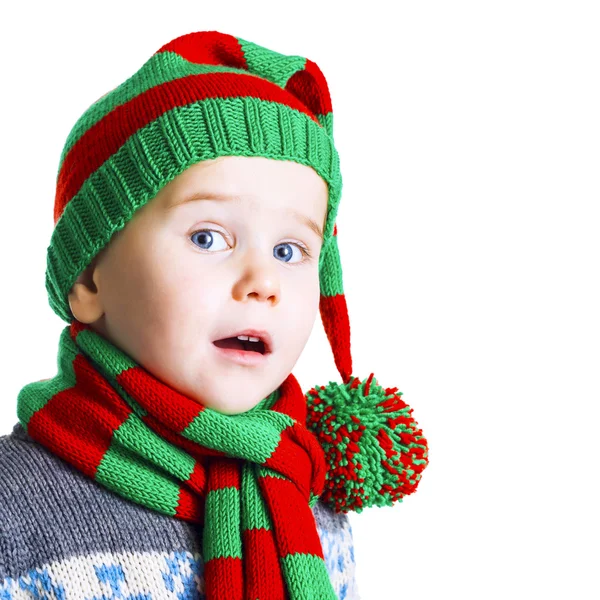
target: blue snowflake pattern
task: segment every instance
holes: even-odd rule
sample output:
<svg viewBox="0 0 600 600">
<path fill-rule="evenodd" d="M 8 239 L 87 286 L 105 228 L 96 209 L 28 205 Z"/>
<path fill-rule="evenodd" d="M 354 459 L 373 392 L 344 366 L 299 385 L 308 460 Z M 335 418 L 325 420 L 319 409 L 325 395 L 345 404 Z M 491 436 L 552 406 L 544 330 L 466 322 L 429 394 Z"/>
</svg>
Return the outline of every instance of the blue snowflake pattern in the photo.
<svg viewBox="0 0 600 600">
<path fill-rule="evenodd" d="M 64 587 L 60 584 L 54 584 L 47 569 L 36 569 L 23 576 L 19 577 L 18 580 L 8 578 L 2 582 L 2 586 L 0 589 L 0 600 L 13 600 L 13 591 L 16 591 L 16 585 L 22 589 L 29 592 L 32 599 L 39 600 L 66 600 L 66 595 Z"/>
<path fill-rule="evenodd" d="M 166 566 L 168 571 L 162 573 L 163 580 L 168 591 L 175 593 L 178 588 L 177 595 L 178 600 L 204 600 L 206 596 L 202 593 L 199 594 L 198 585 L 202 580 L 204 568 L 203 562 L 195 560 L 185 551 L 174 552 L 169 556 L 165 557 Z"/>
<path fill-rule="evenodd" d="M 122 566 L 117 564 L 113 565 L 108 565 L 104 564 L 99 566 L 94 565 L 94 569 L 97 577 L 100 583 L 110 585 L 110 594 L 104 594 L 100 596 L 94 596 L 89 600 L 111 600 L 115 599 L 130 600 L 152 600 L 152 596 L 150 593 L 130 595 L 130 594 L 125 595 L 121 589 L 126 580 L 124 571 Z"/>
</svg>

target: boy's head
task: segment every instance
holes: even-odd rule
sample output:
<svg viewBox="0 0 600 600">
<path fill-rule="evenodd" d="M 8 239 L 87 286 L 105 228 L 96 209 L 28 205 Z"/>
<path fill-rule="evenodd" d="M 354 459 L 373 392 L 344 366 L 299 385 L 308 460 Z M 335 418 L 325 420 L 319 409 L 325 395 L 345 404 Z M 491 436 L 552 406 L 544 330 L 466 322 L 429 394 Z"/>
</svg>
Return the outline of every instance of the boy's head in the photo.
<svg viewBox="0 0 600 600">
<path fill-rule="evenodd" d="M 187 168 L 136 213 L 78 278 L 68 296 L 71 310 L 76 319 L 90 325 L 164 382 L 206 406 L 230 414 L 249 410 L 286 380 L 309 337 L 317 315 L 320 295 L 318 263 L 327 208 L 328 193 L 327 184 L 312 168 L 298 163 L 259 157 L 226 156 L 197 163 Z M 259 360 L 244 364 L 222 352 L 214 342 L 248 329 L 267 331 L 271 348 L 265 353 L 254 353 Z"/>
<path fill-rule="evenodd" d="M 277 388 L 289 374 L 310 334 L 318 308 L 343 382 L 349 382 L 351 374 L 350 335 L 335 224 L 342 186 L 338 153 L 333 142 L 333 115 L 327 82 L 318 66 L 307 58 L 283 55 L 245 40 L 212 30 L 182 35 L 161 47 L 133 76 L 94 103 L 76 123 L 68 137 L 60 159 L 54 213 L 55 226 L 48 249 L 46 283 L 51 308 L 68 324 L 76 320 L 90 324 L 159 378 L 202 402 L 226 412 L 246 411 Z M 264 330 L 271 336 L 273 351 L 256 366 L 240 365 L 223 356 L 212 342 L 247 329 Z M 237 200 L 216 199 L 216 195 L 235 196 Z M 201 200 L 180 203 L 197 194 Z"/>
</svg>

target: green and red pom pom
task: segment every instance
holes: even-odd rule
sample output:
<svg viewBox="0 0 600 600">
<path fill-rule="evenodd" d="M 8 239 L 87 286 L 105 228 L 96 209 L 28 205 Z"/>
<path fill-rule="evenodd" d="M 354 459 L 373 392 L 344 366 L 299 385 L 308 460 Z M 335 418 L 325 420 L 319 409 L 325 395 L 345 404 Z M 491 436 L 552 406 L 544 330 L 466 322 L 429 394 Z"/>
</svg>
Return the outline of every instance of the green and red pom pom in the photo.
<svg viewBox="0 0 600 600">
<path fill-rule="evenodd" d="M 382 388 L 372 374 L 362 384 L 359 379 L 351 376 L 347 384 L 331 383 L 313 388 L 306 394 L 308 407 L 307 426 L 315 435 L 321 444 L 325 453 L 328 469 L 324 490 L 320 500 L 329 505 L 337 512 L 361 511 L 370 505 L 389 506 L 415 491 L 424 469 L 428 463 L 428 452 L 427 441 L 411 415 L 413 411 L 401 398 L 402 392 L 398 392 L 398 388 Z"/>
</svg>

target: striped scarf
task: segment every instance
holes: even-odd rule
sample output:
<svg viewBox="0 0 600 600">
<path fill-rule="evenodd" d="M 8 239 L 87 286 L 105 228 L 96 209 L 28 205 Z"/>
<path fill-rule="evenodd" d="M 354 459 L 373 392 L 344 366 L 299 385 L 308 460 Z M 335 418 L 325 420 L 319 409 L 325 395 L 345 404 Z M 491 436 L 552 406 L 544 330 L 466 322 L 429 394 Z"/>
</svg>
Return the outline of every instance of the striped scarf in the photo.
<svg viewBox="0 0 600 600">
<path fill-rule="evenodd" d="M 22 388 L 17 399 L 17 417 L 30 436 L 94 480 L 127 499 L 176 518 L 184 519 L 201 525 L 206 597 L 210 600 L 258 600 L 302 599 L 337 600 L 328 575 L 312 509 L 323 490 L 326 472 L 325 454 L 313 434 L 306 427 L 306 400 L 295 377 L 291 373 L 280 387 L 248 412 L 227 416 L 200 404 L 161 382 L 91 327 L 75 321 L 64 328 L 59 339 L 58 372 L 54 378 L 31 383 Z"/>
</svg>

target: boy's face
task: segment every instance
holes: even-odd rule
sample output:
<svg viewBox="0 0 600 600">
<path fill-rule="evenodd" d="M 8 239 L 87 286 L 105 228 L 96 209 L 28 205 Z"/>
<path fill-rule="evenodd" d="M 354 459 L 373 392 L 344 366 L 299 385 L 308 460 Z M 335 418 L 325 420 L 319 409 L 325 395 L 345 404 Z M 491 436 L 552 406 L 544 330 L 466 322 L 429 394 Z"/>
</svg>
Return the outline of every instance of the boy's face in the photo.
<svg viewBox="0 0 600 600">
<path fill-rule="evenodd" d="M 246 412 L 277 388 L 292 371 L 312 331 L 319 305 L 318 259 L 323 239 L 301 220 L 304 216 L 324 228 L 328 195 L 327 183 L 310 167 L 293 162 L 257 157 L 228 156 L 195 164 L 162 188 L 155 198 L 142 207 L 79 278 L 68 297 L 76 319 L 89 324 L 163 382 L 204 405 L 227 414 Z M 237 363 L 212 342 L 246 329 L 266 330 L 272 338 L 272 352 L 253 365 Z M 203 199 L 180 203 L 192 196 L 216 195 L 241 195 L 241 200 Z M 304 256 L 301 247 L 305 247 L 312 257 Z"/>
</svg>

